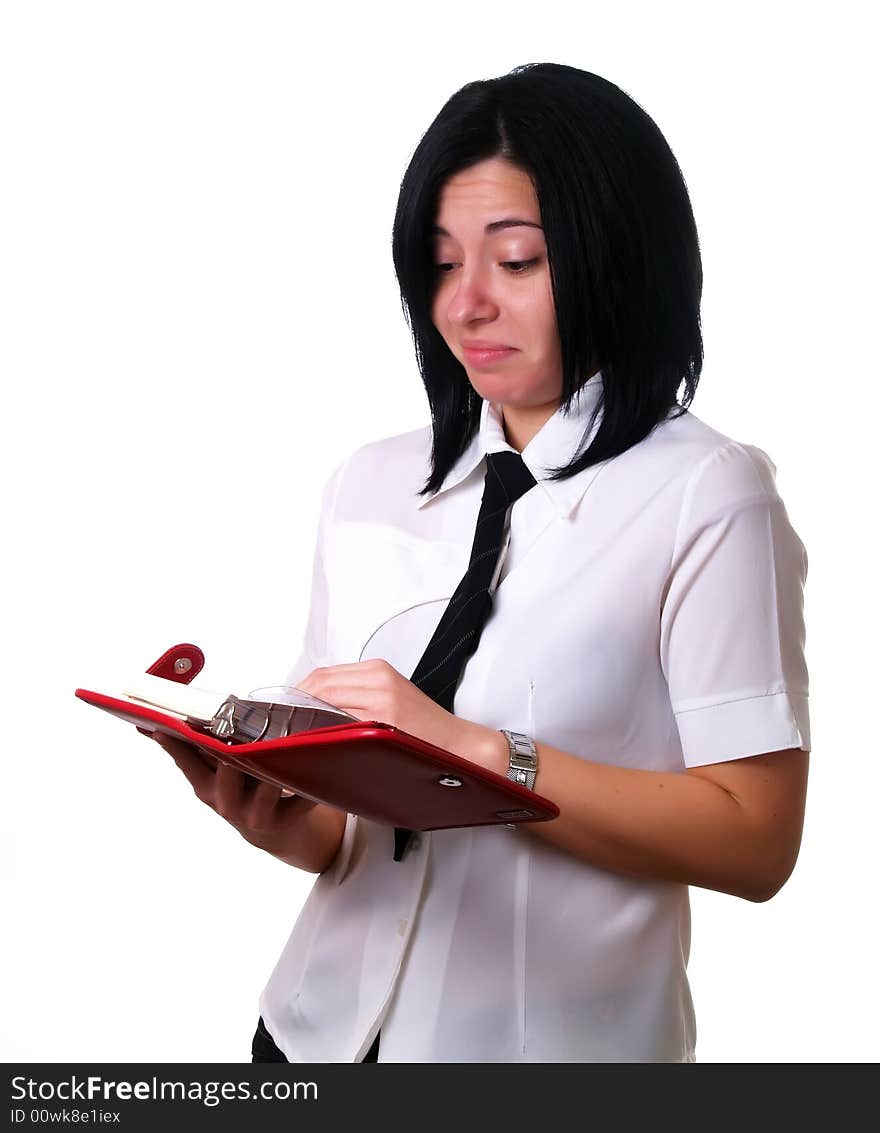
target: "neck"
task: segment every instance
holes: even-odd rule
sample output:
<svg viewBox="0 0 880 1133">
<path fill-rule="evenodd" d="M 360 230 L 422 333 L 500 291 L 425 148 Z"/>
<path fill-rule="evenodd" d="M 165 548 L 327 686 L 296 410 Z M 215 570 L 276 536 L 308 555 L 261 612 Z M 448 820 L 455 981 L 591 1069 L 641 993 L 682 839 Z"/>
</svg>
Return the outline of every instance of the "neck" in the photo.
<svg viewBox="0 0 880 1133">
<path fill-rule="evenodd" d="M 537 433 L 558 409 L 559 402 L 530 407 L 500 406 L 506 441 L 520 454 Z"/>
</svg>

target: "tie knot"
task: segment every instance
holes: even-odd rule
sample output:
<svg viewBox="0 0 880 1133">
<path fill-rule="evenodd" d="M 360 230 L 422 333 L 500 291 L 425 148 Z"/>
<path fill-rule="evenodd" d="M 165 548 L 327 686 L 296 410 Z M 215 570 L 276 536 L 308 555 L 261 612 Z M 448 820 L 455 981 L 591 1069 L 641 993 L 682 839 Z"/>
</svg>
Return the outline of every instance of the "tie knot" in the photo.
<svg viewBox="0 0 880 1133">
<path fill-rule="evenodd" d="M 507 450 L 487 453 L 486 490 L 497 496 L 508 504 L 512 504 L 534 486 L 537 482 L 518 452 Z"/>
</svg>

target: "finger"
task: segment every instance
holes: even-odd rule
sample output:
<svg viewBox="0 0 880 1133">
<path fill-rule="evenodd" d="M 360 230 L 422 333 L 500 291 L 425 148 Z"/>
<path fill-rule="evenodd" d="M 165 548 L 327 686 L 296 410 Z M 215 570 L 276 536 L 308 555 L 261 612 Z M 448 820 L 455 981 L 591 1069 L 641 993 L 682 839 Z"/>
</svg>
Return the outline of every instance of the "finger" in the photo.
<svg viewBox="0 0 880 1133">
<path fill-rule="evenodd" d="M 287 800 L 281 788 L 274 784 L 259 780 L 250 800 L 248 814 L 249 825 L 256 829 L 262 829 L 272 825 L 278 814 L 279 806 L 284 806 Z"/>
<path fill-rule="evenodd" d="M 153 732 L 143 733 L 148 735 L 160 745 L 171 751 L 181 751 L 185 749 L 188 753 L 198 755 L 207 766 L 214 767 L 214 761 L 192 742 L 185 740 L 179 736 L 157 730 Z"/>
<path fill-rule="evenodd" d="M 248 785 L 247 781 L 252 777 L 232 766 L 219 762 L 215 778 L 215 808 L 220 815 L 225 818 L 238 820 L 241 816 L 247 792 Z"/>
<path fill-rule="evenodd" d="M 367 661 L 336 665 L 314 670 L 305 681 L 300 683 L 297 687 L 319 698 L 339 706 L 339 698 L 343 698 L 359 691 L 368 691 L 376 685 L 377 675 Z"/>
<path fill-rule="evenodd" d="M 310 678 L 320 673 L 325 675 L 344 674 L 355 672 L 362 672 L 366 666 L 371 665 L 371 661 L 358 661 L 360 662 L 342 663 L 313 670 L 309 677 Z"/>
<path fill-rule="evenodd" d="M 318 804 L 313 801 L 290 791 L 281 789 L 277 785 L 263 781 L 258 781 L 255 789 L 249 794 L 244 803 L 241 818 L 235 825 L 241 830 L 254 831 L 272 830 L 297 815 L 301 816 Z"/>
<path fill-rule="evenodd" d="M 196 748 L 189 744 L 160 733 L 152 733 L 156 742 L 168 752 L 193 787 L 195 792 L 200 799 L 207 801 L 212 795 L 215 776 L 214 767 L 205 760 Z"/>
<path fill-rule="evenodd" d="M 345 680 L 338 678 L 332 683 L 307 689 L 310 694 L 340 710 L 361 719 L 370 718 L 376 712 L 377 693 L 381 691 L 380 686 L 372 687 L 361 679 Z"/>
</svg>

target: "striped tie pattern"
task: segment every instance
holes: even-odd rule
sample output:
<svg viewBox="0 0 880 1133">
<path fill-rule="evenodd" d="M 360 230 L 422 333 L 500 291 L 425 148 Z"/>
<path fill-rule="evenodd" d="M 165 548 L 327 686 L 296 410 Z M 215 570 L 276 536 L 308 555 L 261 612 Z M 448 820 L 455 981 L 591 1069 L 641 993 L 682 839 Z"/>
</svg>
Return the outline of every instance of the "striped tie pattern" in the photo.
<svg viewBox="0 0 880 1133">
<path fill-rule="evenodd" d="M 518 453 L 507 450 L 488 454 L 484 489 L 468 568 L 458 585 L 410 679 L 420 689 L 451 713 L 458 682 L 467 661 L 477 648 L 483 628 L 492 608 L 491 585 L 504 539 L 504 530 L 508 509 L 537 482 Z M 401 860 L 411 832 L 396 827 L 394 860 Z"/>
</svg>

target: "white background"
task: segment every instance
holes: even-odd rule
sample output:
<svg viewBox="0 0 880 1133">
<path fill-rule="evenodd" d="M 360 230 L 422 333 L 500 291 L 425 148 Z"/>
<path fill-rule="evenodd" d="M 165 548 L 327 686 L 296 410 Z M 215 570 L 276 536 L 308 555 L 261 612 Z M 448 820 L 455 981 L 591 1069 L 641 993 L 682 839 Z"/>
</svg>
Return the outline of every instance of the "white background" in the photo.
<svg viewBox="0 0 880 1133">
<path fill-rule="evenodd" d="M 528 62 L 559 61 L 598 73 L 619 85 L 654 117 L 679 160 L 691 194 L 703 250 L 705 369 L 692 411 L 717 429 L 769 452 L 791 520 L 808 549 L 807 634 L 813 737 L 808 807 L 800 859 L 789 884 L 766 905 L 693 888 L 692 977 L 700 1062 L 877 1060 L 877 894 L 876 587 L 869 516 L 877 481 L 876 99 L 865 4 L 452 3 L 424 6 L 125 1 L 2 4 L 0 57 L 3 583 L 4 790 L 2 794 L 2 1060 L 249 1061 L 258 997 L 313 880 L 251 847 L 197 799 L 167 754 L 130 728 L 74 699 L 74 690 L 140 672 L 173 642 L 196 641 L 208 654 L 202 684 L 243 688 L 280 681 L 301 648 L 320 489 L 332 469 L 360 443 L 426 425 L 429 418 L 393 271 L 389 239 L 400 180 L 413 149 L 444 101 L 463 84 Z"/>
</svg>

